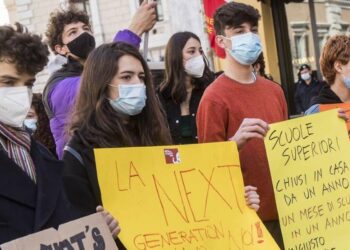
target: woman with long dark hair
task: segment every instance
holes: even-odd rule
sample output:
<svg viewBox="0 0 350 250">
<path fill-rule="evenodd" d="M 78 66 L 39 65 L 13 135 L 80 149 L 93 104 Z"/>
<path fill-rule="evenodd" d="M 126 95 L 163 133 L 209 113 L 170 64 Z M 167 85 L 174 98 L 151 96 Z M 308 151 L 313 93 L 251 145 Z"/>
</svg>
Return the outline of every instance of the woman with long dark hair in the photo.
<svg viewBox="0 0 350 250">
<path fill-rule="evenodd" d="M 102 203 L 97 181 L 96 171 L 93 148 L 127 147 L 138 146 L 150 146 L 171 144 L 171 140 L 164 116 L 160 108 L 151 79 L 150 72 L 146 63 L 136 48 L 124 43 L 112 43 L 103 45 L 92 52 L 85 64 L 78 98 L 72 120 L 70 131 L 72 138 L 65 149 L 63 160 L 65 161 L 65 183 L 70 199 L 77 207 L 94 212 L 95 204 Z"/>
<path fill-rule="evenodd" d="M 196 34 L 189 32 L 178 32 L 171 37 L 166 47 L 165 62 L 165 78 L 159 87 L 159 96 L 166 114 L 174 144 L 182 144 L 197 143 L 197 138 L 196 115 L 199 103 L 205 89 L 214 79 L 214 74 L 210 71 L 206 57 L 204 55 L 200 41 Z"/>
<path fill-rule="evenodd" d="M 160 108 L 151 79 L 150 72 L 146 63 L 136 48 L 125 43 L 113 43 L 100 46 L 90 54 L 85 64 L 78 97 L 69 131 L 72 137 L 65 149 L 63 159 L 65 163 L 64 174 L 64 183 L 68 198 L 74 206 L 85 212 L 95 212 L 96 205 L 102 205 L 100 190 L 98 183 L 93 148 L 100 148 L 165 145 L 171 143 L 170 133 L 166 125 L 166 121 Z M 119 249 L 124 249 L 122 243 L 118 242 Z"/>
</svg>

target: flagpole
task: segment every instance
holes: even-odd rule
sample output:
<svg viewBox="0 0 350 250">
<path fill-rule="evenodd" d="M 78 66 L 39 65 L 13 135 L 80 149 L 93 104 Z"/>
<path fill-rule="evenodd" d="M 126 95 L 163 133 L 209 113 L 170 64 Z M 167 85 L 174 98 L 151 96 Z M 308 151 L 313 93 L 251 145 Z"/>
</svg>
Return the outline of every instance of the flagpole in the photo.
<svg viewBox="0 0 350 250">
<path fill-rule="evenodd" d="M 147 33 L 146 31 L 144 36 L 143 51 L 143 56 L 146 62 L 147 62 L 148 50 L 149 33 L 149 32 L 148 30 Z M 145 3 L 148 3 L 148 0 L 143 0 L 147 2 Z"/>
<path fill-rule="evenodd" d="M 146 61 L 147 61 L 148 49 L 149 31 L 148 33 L 148 30 L 145 34 L 144 41 L 143 56 L 145 60 Z"/>
</svg>

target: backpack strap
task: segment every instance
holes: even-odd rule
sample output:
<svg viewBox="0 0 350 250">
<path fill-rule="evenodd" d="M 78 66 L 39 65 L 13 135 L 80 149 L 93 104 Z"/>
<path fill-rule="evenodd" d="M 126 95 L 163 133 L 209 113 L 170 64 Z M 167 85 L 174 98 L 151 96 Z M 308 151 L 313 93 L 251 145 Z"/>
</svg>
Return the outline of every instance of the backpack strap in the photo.
<svg viewBox="0 0 350 250">
<path fill-rule="evenodd" d="M 48 97 L 54 87 L 59 83 L 67 77 L 62 76 L 60 77 L 56 77 L 52 76 L 48 81 L 43 91 L 42 97 L 42 101 L 44 106 L 44 108 L 49 119 L 51 119 L 55 116 L 54 115 L 52 111 Z"/>
<path fill-rule="evenodd" d="M 80 163 L 81 164 L 84 166 L 83 158 L 81 156 L 75 149 L 67 145 L 63 148 L 65 149 L 63 150 L 68 152 L 76 158 Z"/>
</svg>

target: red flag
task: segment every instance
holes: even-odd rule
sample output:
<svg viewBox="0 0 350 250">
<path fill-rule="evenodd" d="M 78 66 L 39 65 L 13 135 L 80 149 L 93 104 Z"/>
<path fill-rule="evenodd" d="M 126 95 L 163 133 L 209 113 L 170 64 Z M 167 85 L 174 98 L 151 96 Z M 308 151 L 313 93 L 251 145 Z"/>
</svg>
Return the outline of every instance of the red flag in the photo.
<svg viewBox="0 0 350 250">
<path fill-rule="evenodd" d="M 214 28 L 214 23 L 213 16 L 217 8 L 219 8 L 222 4 L 226 3 L 225 0 L 203 0 L 205 15 L 207 30 L 211 47 L 213 48 L 217 56 L 221 58 L 225 58 L 225 50 L 219 47 L 215 42 L 215 36 L 216 36 Z"/>
</svg>

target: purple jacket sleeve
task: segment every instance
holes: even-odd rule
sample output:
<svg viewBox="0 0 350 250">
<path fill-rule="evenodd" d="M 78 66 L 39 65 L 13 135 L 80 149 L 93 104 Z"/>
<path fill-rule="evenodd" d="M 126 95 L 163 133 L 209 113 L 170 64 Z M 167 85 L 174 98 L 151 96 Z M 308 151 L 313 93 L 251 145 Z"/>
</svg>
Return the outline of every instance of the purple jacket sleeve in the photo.
<svg viewBox="0 0 350 250">
<path fill-rule="evenodd" d="M 131 31 L 126 29 L 118 32 L 115 36 L 113 40 L 115 42 L 125 42 L 130 44 L 138 48 L 140 47 L 141 39 L 140 37 Z"/>
<path fill-rule="evenodd" d="M 64 147 L 68 141 L 67 128 L 69 124 L 71 118 L 71 114 L 76 98 L 79 86 L 80 81 L 80 77 L 68 77 L 61 81 L 53 88 L 49 94 L 48 98 L 51 109 L 54 115 L 50 120 L 50 125 L 51 131 L 55 140 L 56 147 L 56 151 L 59 159 L 62 159 Z"/>
</svg>

